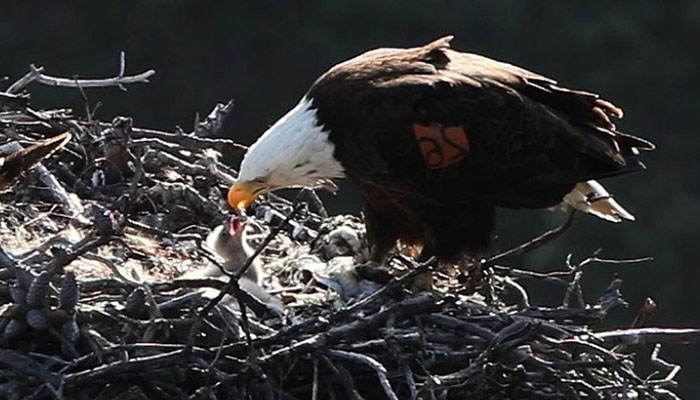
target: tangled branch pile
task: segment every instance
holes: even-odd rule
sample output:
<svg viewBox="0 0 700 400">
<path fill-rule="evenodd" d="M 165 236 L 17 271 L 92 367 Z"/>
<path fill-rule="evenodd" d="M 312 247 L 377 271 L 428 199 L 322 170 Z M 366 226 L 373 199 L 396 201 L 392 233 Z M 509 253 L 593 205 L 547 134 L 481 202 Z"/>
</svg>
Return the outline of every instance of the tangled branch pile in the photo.
<svg viewBox="0 0 700 400">
<path fill-rule="evenodd" d="M 659 343 L 687 343 L 697 338 L 698 330 L 649 328 L 643 326 L 654 305 L 649 302 L 630 329 L 595 331 L 610 309 L 624 304 L 616 279 L 592 305 L 584 302 L 580 282 L 586 264 L 609 261 L 594 256 L 559 271 L 540 273 L 498 265 L 507 254 L 482 262 L 478 279 L 434 271 L 434 291 L 417 293 L 408 289 L 414 277 L 435 267 L 398 254 L 390 262 L 394 275 L 381 284 L 362 278 L 353 267 L 367 260 L 363 224 L 355 217 L 328 217 L 314 193 L 304 192 L 293 202 L 271 195 L 259 203 L 251 220 L 257 233 L 248 237 L 263 263 L 263 287 L 285 305 L 282 310 L 242 290 L 235 279 L 179 279 L 184 272 L 217 262 L 203 243 L 211 228 L 221 223 L 227 213 L 222 195 L 236 174 L 219 160 L 222 153 L 240 154 L 246 147 L 215 137 L 232 104 L 219 105 L 190 132 L 164 132 L 134 127 L 130 118 L 116 118 L 110 123 L 74 116 L 69 109 L 34 110 L 20 91 L 32 82 L 79 87 L 129 84 L 145 80 L 151 73 L 125 77 L 123 60 L 119 76 L 105 80 L 76 80 L 51 77 L 38 68 L 0 93 L 2 143 L 28 144 L 69 130 L 73 137 L 65 148 L 26 172 L 10 192 L 0 195 L 0 298 L 3 304 L 0 322 L 0 392 L 13 399 L 222 399 L 226 398 L 439 399 L 463 398 L 514 399 L 674 399 L 675 377 L 680 368 L 659 359 Z M 564 299 L 559 307 L 531 305 L 526 284 L 532 280 L 559 286 Z M 643 344 L 657 344 L 651 356 L 657 373 L 641 378 L 631 348 Z M 203 288 L 223 289 L 229 295 L 211 298 Z"/>
</svg>

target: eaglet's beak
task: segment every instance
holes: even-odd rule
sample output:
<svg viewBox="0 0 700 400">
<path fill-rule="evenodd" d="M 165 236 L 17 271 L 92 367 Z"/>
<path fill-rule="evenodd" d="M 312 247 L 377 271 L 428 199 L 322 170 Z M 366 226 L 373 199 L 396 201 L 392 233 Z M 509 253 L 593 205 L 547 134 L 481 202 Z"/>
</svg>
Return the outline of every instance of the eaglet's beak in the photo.
<svg viewBox="0 0 700 400">
<path fill-rule="evenodd" d="M 228 192 L 227 200 L 231 207 L 242 211 L 246 209 L 249 204 L 254 200 L 257 195 L 267 190 L 267 188 L 264 184 L 252 181 L 238 181 L 231 186 Z"/>
</svg>

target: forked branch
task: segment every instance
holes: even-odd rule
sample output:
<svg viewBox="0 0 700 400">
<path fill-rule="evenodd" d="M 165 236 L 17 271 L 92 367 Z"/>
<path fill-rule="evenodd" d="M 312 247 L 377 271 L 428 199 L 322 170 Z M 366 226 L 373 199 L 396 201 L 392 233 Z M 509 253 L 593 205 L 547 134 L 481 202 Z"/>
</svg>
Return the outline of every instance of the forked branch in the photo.
<svg viewBox="0 0 700 400">
<path fill-rule="evenodd" d="M 127 90 L 124 85 L 136 83 L 147 83 L 149 78 L 155 74 L 155 70 L 151 69 L 136 75 L 125 75 L 126 64 L 124 52 L 120 52 L 120 67 L 118 75 L 110 78 L 96 79 L 88 79 L 66 78 L 53 76 L 43 73 L 45 67 L 30 65 L 30 71 L 10 86 L 6 92 L 10 94 L 18 93 L 32 82 L 36 82 L 51 86 L 77 88 L 104 87 L 109 87 L 116 86 L 123 90 Z"/>
</svg>

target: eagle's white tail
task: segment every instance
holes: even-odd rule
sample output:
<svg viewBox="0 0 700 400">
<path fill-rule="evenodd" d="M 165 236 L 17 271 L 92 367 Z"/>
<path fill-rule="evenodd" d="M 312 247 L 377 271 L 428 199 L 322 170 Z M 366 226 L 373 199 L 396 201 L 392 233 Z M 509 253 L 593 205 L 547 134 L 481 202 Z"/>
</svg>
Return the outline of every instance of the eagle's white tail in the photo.
<svg viewBox="0 0 700 400">
<path fill-rule="evenodd" d="M 558 208 L 567 209 L 573 208 L 591 214 L 608 221 L 617 223 L 626 220 L 634 221 L 635 217 L 614 200 L 612 196 L 601 184 L 594 180 L 578 183 L 572 191 L 565 196 Z"/>
</svg>

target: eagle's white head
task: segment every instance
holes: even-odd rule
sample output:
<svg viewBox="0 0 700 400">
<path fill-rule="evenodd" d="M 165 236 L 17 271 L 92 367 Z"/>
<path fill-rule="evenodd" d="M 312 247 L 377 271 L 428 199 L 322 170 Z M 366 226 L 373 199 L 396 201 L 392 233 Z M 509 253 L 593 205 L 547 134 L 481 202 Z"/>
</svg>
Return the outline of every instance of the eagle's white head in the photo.
<svg viewBox="0 0 700 400">
<path fill-rule="evenodd" d="M 332 179 L 344 177 L 343 167 L 333 156 L 335 146 L 329 139 L 329 134 L 318 120 L 316 111 L 310 100 L 304 97 L 297 105 L 268 129 L 248 150 L 241 164 L 238 179 L 228 192 L 228 201 L 231 206 L 238 209 L 245 209 L 257 195 L 274 189 L 294 187 L 314 187 L 330 185 Z"/>
</svg>

